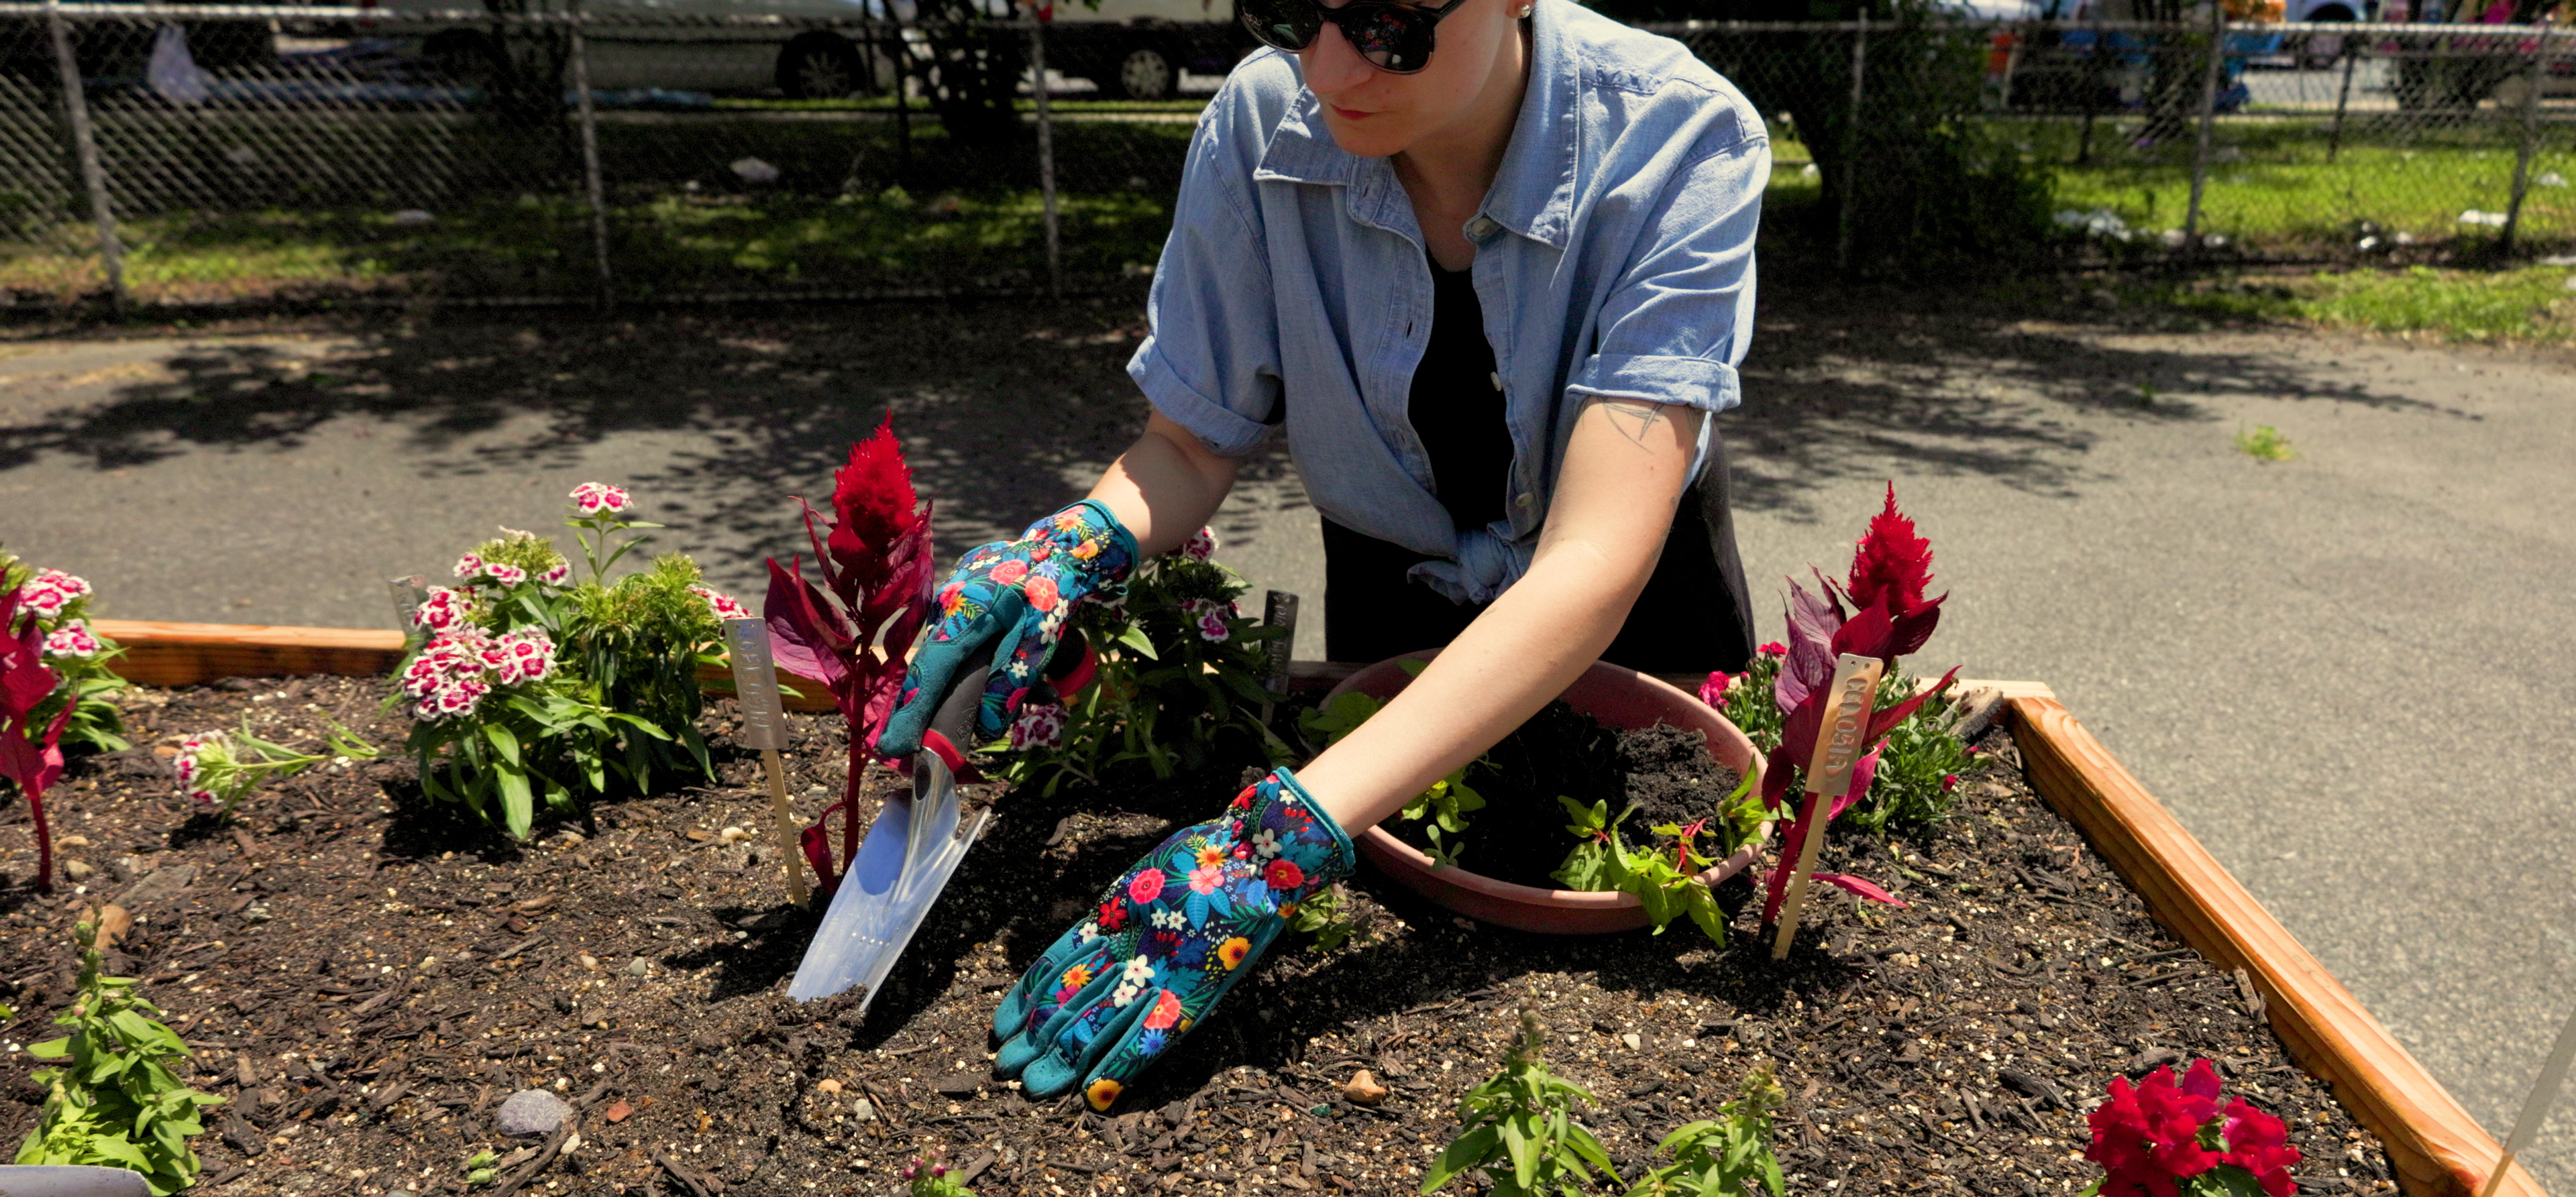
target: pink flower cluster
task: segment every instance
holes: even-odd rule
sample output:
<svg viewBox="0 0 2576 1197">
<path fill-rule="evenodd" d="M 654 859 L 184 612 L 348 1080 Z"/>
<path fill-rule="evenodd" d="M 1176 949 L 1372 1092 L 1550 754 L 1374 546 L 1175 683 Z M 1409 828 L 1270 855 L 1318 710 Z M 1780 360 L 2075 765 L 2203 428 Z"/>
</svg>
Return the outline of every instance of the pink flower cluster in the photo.
<svg viewBox="0 0 2576 1197">
<path fill-rule="evenodd" d="M 51 569 L 45 569 L 38 573 L 19 590 L 20 609 L 32 612 L 39 618 L 49 620 L 57 617 L 74 601 L 88 597 L 93 593 L 92 587 L 84 579 Z"/>
<path fill-rule="evenodd" d="M 552 672 L 556 648 L 542 631 L 524 630 L 494 638 L 477 628 L 467 627 L 434 635 L 403 673 L 400 685 L 415 702 L 416 717 L 428 720 L 470 715 L 495 685 L 513 686 L 542 680 Z"/>
<path fill-rule="evenodd" d="M 206 770 L 202 759 L 210 748 L 220 748 L 218 735 L 210 733 L 190 737 L 182 741 L 171 765 L 179 785 L 189 798 L 202 806 L 213 804 L 216 796 L 211 788 L 200 784 Z"/>
<path fill-rule="evenodd" d="M 582 515 L 619 514 L 627 510 L 631 504 L 629 492 L 624 488 L 596 482 L 579 485 L 570 495 L 571 503 Z"/>
<path fill-rule="evenodd" d="M 427 598 L 413 611 L 411 618 L 414 626 L 435 633 L 446 633 L 470 627 L 475 610 L 475 600 L 472 590 L 462 588 L 430 587 Z"/>
<path fill-rule="evenodd" d="M 2235 1166 L 2250 1174 L 2269 1197 L 2291 1197 L 2297 1187 L 2289 1171 L 2303 1156 L 2288 1145 L 2285 1125 L 2239 1098 L 2220 1109 L 2221 1081 L 2210 1061 L 2197 1060 L 2179 1081 L 2169 1067 L 2148 1074 L 2133 1088 L 2125 1076 L 2111 1080 L 2106 1101 L 2086 1116 L 2095 1136 L 2084 1155 L 2107 1171 L 2099 1192 L 2106 1197 L 2174 1197 L 2180 1181 L 2222 1166 Z M 2217 1151 L 2204 1146 L 2203 1133 L 2223 1114 Z"/>
<path fill-rule="evenodd" d="M 1178 552 L 1190 560 L 1203 563 L 1211 560 L 1217 547 L 1217 540 L 1211 528 L 1203 526 L 1179 546 Z"/>
<path fill-rule="evenodd" d="M 1704 704 L 1716 709 L 1724 709 L 1729 705 L 1725 694 L 1739 681 L 1749 674 L 1732 674 L 1719 670 L 1710 673 L 1699 688 L 1697 695 Z"/>
<path fill-rule="evenodd" d="M 689 588 L 707 603 L 714 615 L 719 621 L 752 618 L 752 613 L 735 599 L 706 586 L 694 585 Z"/>
<path fill-rule="evenodd" d="M 46 635 L 43 653 L 47 656 L 89 658 L 100 652 L 103 646 L 84 621 L 74 620 Z"/>
<path fill-rule="evenodd" d="M 1021 752 L 1032 748 L 1051 749 L 1061 745 L 1067 718 L 1066 709 L 1060 705 L 1025 703 L 1009 731 L 1009 743 L 1012 750 Z"/>
<path fill-rule="evenodd" d="M 525 569 L 503 563 L 486 561 L 476 554 L 469 552 L 460 557 L 454 571 L 457 578 L 469 582 L 487 580 L 503 587 L 514 587 L 525 583 L 530 576 Z M 555 566 L 537 575 L 538 580 L 550 585 L 560 585 L 569 575 L 569 562 L 558 561 Z"/>
<path fill-rule="evenodd" d="M 1202 639 L 1211 642 L 1223 642 L 1230 639 L 1231 632 L 1226 619 L 1231 610 L 1229 605 L 1222 605 L 1212 600 L 1192 599 L 1181 603 L 1185 614 L 1196 622 L 1198 633 Z"/>
</svg>

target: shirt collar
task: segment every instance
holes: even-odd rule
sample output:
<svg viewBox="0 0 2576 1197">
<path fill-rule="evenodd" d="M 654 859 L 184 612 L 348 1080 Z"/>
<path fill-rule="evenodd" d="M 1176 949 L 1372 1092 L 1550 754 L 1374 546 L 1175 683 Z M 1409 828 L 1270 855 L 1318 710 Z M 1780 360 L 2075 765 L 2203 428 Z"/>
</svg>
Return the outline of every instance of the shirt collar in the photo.
<svg viewBox="0 0 2576 1197">
<path fill-rule="evenodd" d="M 1481 208 L 1481 214 L 1503 228 L 1561 250 L 1567 246 L 1578 156 L 1580 59 L 1563 26 L 1571 0 L 1533 0 L 1531 61 L 1522 104 L 1495 182 Z M 1254 176 L 1261 180 L 1355 187 L 1354 200 L 1401 200 L 1386 159 L 1360 159 L 1339 148 L 1323 121 L 1320 101 L 1302 85 L 1276 127 Z"/>
</svg>

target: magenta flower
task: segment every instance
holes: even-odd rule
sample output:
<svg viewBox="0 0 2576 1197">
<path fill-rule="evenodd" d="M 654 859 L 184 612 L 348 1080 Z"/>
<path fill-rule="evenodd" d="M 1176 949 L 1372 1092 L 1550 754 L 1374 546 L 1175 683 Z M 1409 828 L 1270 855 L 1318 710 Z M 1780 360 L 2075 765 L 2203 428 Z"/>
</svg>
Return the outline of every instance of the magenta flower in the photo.
<svg viewBox="0 0 2576 1197">
<path fill-rule="evenodd" d="M 1010 746 L 1015 752 L 1033 748 L 1051 749 L 1061 745 L 1066 723 L 1066 709 L 1056 704 L 1024 704 L 1010 729 Z"/>
<path fill-rule="evenodd" d="M 45 656 L 89 658 L 97 654 L 104 647 L 83 621 L 76 620 L 48 634 L 45 641 L 44 652 Z"/>
<path fill-rule="evenodd" d="M 92 588 L 85 580 L 53 569 L 44 569 L 38 573 L 17 592 L 20 610 L 31 612 L 40 619 L 49 620 L 58 617 L 69 604 L 92 594 Z"/>
<path fill-rule="evenodd" d="M 1217 547 L 1217 540 L 1211 528 L 1203 526 L 1180 545 L 1177 551 L 1191 561 L 1206 562 L 1211 559 Z"/>
<path fill-rule="evenodd" d="M 625 512 L 631 505 L 630 493 L 624 488 L 590 481 L 579 486 L 569 495 L 572 503 L 582 515 L 617 514 Z"/>
<path fill-rule="evenodd" d="M 484 561 L 476 554 L 469 552 L 460 556 L 454 568 L 454 576 L 460 580 L 470 581 L 481 574 L 485 567 Z"/>
<path fill-rule="evenodd" d="M 545 585 L 560 586 L 570 577 L 569 561 L 558 560 L 557 564 L 537 575 L 538 580 Z"/>
<path fill-rule="evenodd" d="M 498 563 L 487 563 L 484 568 L 485 575 L 498 584 L 504 587 L 514 587 L 525 582 L 528 576 L 525 570 L 519 567 Z"/>
<path fill-rule="evenodd" d="M 706 602 L 717 620 L 728 620 L 752 618 L 751 613 L 736 600 L 722 593 L 701 585 L 693 585 L 689 589 Z"/>
</svg>

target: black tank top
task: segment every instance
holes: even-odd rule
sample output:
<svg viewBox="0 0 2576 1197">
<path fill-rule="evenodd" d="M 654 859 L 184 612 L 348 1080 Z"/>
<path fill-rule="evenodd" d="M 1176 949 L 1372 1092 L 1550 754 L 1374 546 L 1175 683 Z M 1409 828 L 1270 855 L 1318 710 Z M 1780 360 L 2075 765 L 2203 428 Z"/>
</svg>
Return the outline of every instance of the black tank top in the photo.
<svg viewBox="0 0 2576 1197">
<path fill-rule="evenodd" d="M 1504 417 L 1505 402 L 1470 271 L 1445 271 L 1426 257 L 1434 281 L 1435 305 L 1428 343 L 1411 382 L 1407 416 L 1432 465 L 1435 493 L 1458 529 L 1477 529 L 1505 517 L 1514 447 Z M 1700 487 L 1684 496 L 1651 579 L 1603 659 L 1647 672 L 1680 673 L 1742 669 L 1752 650 L 1748 603 L 1725 504 L 1725 465 L 1721 452 Z M 1457 604 L 1408 576 L 1409 569 L 1431 557 L 1347 528 L 1326 517 L 1322 520 L 1326 563 L 1326 655 L 1337 661 L 1368 662 L 1447 644 L 1484 609 L 1481 604 Z"/>
</svg>

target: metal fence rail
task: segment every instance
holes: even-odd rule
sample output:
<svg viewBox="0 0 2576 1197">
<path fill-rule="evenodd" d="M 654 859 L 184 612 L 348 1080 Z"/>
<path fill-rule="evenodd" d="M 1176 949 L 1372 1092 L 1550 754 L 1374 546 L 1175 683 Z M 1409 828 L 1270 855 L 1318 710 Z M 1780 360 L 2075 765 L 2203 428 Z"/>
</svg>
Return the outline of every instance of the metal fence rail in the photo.
<svg viewBox="0 0 2576 1197">
<path fill-rule="evenodd" d="M 1014 293 L 1114 285 L 1146 274 L 1164 237 L 1197 104 L 1100 104 L 1104 82 L 1031 65 L 1068 32 L 1024 22 L 911 28 L 880 20 L 229 6 L 0 3 L 0 297 L 15 302 L 563 302 Z M 2044 205 L 2055 235 L 2109 254 L 2418 260 L 2475 245 L 2508 251 L 2576 239 L 2576 28 L 2552 26 L 1853 23 L 1658 24 L 1742 87 L 1772 122 L 1778 155 L 1768 225 L 1857 267 L 1932 245 L 1975 255 L 2028 232 L 2027 207 Z M 1097 53 L 1072 46 L 1066 70 L 1098 70 Z"/>
</svg>

